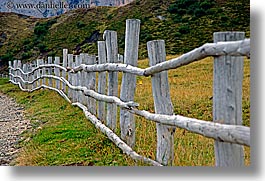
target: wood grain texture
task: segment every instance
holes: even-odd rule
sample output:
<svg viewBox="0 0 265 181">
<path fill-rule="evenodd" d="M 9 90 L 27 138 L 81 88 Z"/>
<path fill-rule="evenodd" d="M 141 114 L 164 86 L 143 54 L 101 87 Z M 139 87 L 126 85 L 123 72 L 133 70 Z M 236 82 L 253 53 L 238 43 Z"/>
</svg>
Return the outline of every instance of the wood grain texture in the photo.
<svg viewBox="0 0 265 181">
<path fill-rule="evenodd" d="M 106 51 L 106 46 L 105 41 L 98 41 L 98 64 L 102 64 L 103 65 L 107 62 Z M 99 72 L 98 75 L 98 93 L 107 95 L 107 91 L 106 87 L 107 85 L 106 78 L 106 72 Z M 98 119 L 103 122 L 106 120 L 106 113 L 105 102 L 103 101 L 99 101 L 98 104 Z"/>
<path fill-rule="evenodd" d="M 117 63 L 118 61 L 118 50 L 117 37 L 117 33 L 116 31 L 112 31 L 106 30 L 104 33 L 103 37 L 105 41 L 106 44 L 107 60 L 108 63 Z M 107 126 L 111 128 L 114 132 L 116 130 L 117 124 L 117 107 L 115 104 L 109 103 L 111 104 L 107 104 L 107 116 L 106 114 L 107 122 Z M 109 71 L 108 74 L 108 95 L 113 96 L 118 96 L 118 74 L 117 72 Z"/>
<path fill-rule="evenodd" d="M 48 64 L 53 64 L 53 57 L 50 57 L 49 55 L 48 60 Z M 52 67 L 48 67 L 47 70 L 48 68 L 48 75 L 52 75 Z M 48 86 L 52 87 L 52 80 L 50 77 L 48 80 Z"/>
<path fill-rule="evenodd" d="M 151 79 L 152 81 L 152 92 L 154 101 L 155 113 L 160 114 L 164 114 L 173 115 L 173 107 L 170 96 L 168 79 L 168 75 L 167 71 L 164 71 L 153 75 Z M 175 128 L 159 123 L 156 124 L 157 132 L 157 145 L 156 160 L 160 163 L 164 165 L 172 165 L 174 158 L 174 136 Z M 163 40 L 158 40 L 154 41 L 150 41 L 147 43 L 148 55 L 150 62 L 150 66 L 153 66 L 166 60 L 165 43 Z"/>
<path fill-rule="evenodd" d="M 68 49 L 63 49 L 63 65 L 62 66 L 66 68 L 68 63 Z M 67 72 L 63 70 L 62 73 L 62 77 L 67 78 L 68 76 L 67 75 L 68 73 Z M 62 84 L 62 89 L 66 94 L 66 85 L 64 84 Z"/>
<path fill-rule="evenodd" d="M 143 110 L 138 110 L 137 108 L 140 104 L 133 102 L 123 102 L 118 98 L 114 96 L 109 96 L 102 94 L 100 94 L 92 90 L 90 90 L 85 87 L 79 86 L 75 86 L 71 85 L 68 81 L 63 78 L 50 75 L 45 75 L 36 79 L 29 81 L 25 81 L 21 76 L 17 76 L 10 74 L 13 79 L 19 79 L 26 84 L 32 84 L 43 77 L 50 78 L 64 82 L 70 89 L 74 90 L 83 91 L 84 95 L 92 97 L 97 100 L 106 102 L 110 103 L 114 103 L 124 109 L 126 109 L 133 114 L 135 114 L 144 117 L 145 119 L 166 125 L 182 128 L 189 131 L 202 135 L 206 137 L 212 138 L 223 142 L 236 143 L 241 145 L 250 146 L 250 128 L 245 126 L 223 124 L 215 122 L 212 122 L 186 117 L 179 115 L 170 115 L 153 113 Z M 35 89 L 25 90 L 31 92 Z M 11 78 L 10 82 L 14 82 Z"/>
<path fill-rule="evenodd" d="M 238 125 L 242 125 L 242 94 L 243 72 L 243 57 L 227 56 L 219 56 L 214 59 L 213 101 L 213 121 L 217 122 L 221 120 L 226 124 Z M 244 166 L 244 151 L 242 146 L 230 143 L 224 143 L 219 141 L 215 141 L 215 155 L 216 165 L 221 167 L 226 166 Z M 215 32 L 214 35 L 214 42 L 225 41 L 233 41 L 245 39 L 245 32 Z"/>
<path fill-rule="evenodd" d="M 126 22 L 125 46 L 124 63 L 128 65 L 131 65 L 135 67 L 137 66 L 138 56 L 139 39 L 140 29 L 140 20 L 134 19 L 127 19 Z M 135 122 L 134 115 L 127 111 L 128 110 L 121 109 L 120 112 L 120 119 L 121 137 L 129 146 L 133 148 L 135 145 Z M 128 73 L 123 73 L 122 78 L 120 97 L 121 101 L 134 101 L 134 98 L 136 86 L 136 76 L 132 74 Z"/>
<path fill-rule="evenodd" d="M 68 63 L 67 67 L 73 67 L 73 54 L 68 54 L 68 62 L 66 63 Z M 68 80 L 71 85 L 73 81 L 73 79 L 72 81 L 73 77 L 72 73 L 68 72 Z M 68 93 L 67 94 L 70 99 L 74 98 L 73 97 L 73 93 L 72 89 L 68 88 Z"/>
</svg>

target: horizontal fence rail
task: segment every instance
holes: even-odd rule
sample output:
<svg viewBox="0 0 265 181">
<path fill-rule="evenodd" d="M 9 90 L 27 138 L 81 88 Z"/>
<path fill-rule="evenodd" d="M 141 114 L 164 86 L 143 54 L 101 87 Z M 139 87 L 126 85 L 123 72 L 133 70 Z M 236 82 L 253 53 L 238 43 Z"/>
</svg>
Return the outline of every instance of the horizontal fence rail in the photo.
<svg viewBox="0 0 265 181">
<path fill-rule="evenodd" d="M 239 124 L 230 124 L 229 121 L 224 124 L 217 121 L 205 121 L 174 114 L 169 92 L 165 94 L 169 89 L 169 85 L 167 75 L 168 70 L 180 67 L 202 59 L 209 56 L 218 57 L 240 57 L 245 56 L 250 57 L 250 39 L 235 40 L 227 42 L 223 42 L 207 43 L 200 47 L 178 57 L 167 61 L 165 59 L 165 46 L 164 41 L 152 41 L 148 42 L 148 51 L 149 59 L 154 61 L 147 69 L 137 68 L 138 51 L 140 24 L 140 20 L 126 20 L 126 27 L 125 50 L 124 61 L 122 55 L 118 55 L 117 48 L 117 39 L 116 32 L 112 31 L 105 31 L 104 36 L 105 41 L 98 41 L 98 56 L 91 55 L 84 53 L 77 55 L 69 54 L 67 49 L 63 49 L 63 58 L 55 57 L 48 57 L 47 61 L 39 60 L 35 62 L 24 64 L 19 60 L 9 61 L 9 76 L 10 82 L 19 86 L 21 90 L 30 92 L 44 88 L 56 91 L 69 102 L 83 110 L 86 117 L 125 153 L 133 158 L 155 166 L 169 165 L 173 165 L 174 145 L 173 136 L 176 127 L 184 129 L 224 143 L 230 144 L 230 148 L 233 149 L 233 145 L 240 146 L 250 146 L 250 128 Z M 134 114 L 143 117 L 147 120 L 156 122 L 158 134 L 156 161 L 142 156 L 133 151 L 135 144 L 135 127 Z M 134 101 L 135 81 L 136 76 L 152 76 L 152 85 L 153 97 L 155 101 L 155 114 L 139 108 L 139 104 Z M 117 113 L 117 106 L 121 108 L 120 117 L 121 139 L 116 135 Z M 122 80 L 121 93 L 120 98 L 118 95 L 118 83 L 117 72 L 123 72 Z M 223 166 L 236 165 L 244 159 L 241 154 L 240 161 L 235 161 L 226 165 L 222 161 L 216 162 L 216 166 Z M 214 149 L 220 149 L 217 145 Z M 128 88 L 130 84 L 133 88 Z M 231 117 L 229 119 L 233 120 L 235 118 Z M 221 160 L 224 158 L 217 158 Z"/>
<path fill-rule="evenodd" d="M 44 75 L 37 78 L 32 81 L 26 81 L 20 76 L 14 76 L 13 74 L 9 74 L 14 78 L 19 78 L 23 83 L 28 84 L 32 84 L 40 79 L 49 78 L 53 78 L 54 80 L 58 80 L 66 84 L 70 89 L 78 91 L 82 91 L 85 96 L 89 96 L 99 101 L 103 101 L 109 103 L 114 103 L 121 108 L 126 109 L 130 112 L 139 116 L 141 116 L 149 120 L 171 126 L 179 127 L 198 134 L 211 138 L 225 142 L 235 143 L 247 146 L 250 146 L 250 128 L 245 126 L 229 125 L 200 120 L 179 115 L 175 115 L 171 116 L 167 115 L 151 113 L 145 110 L 140 110 L 136 108 L 140 105 L 137 103 L 132 101 L 126 102 L 121 101 L 118 97 L 112 96 L 103 95 L 96 92 L 85 87 L 79 86 L 73 86 L 66 80 L 62 77 L 58 77 L 51 75 Z M 11 82 L 20 86 L 21 90 L 31 92 L 38 90 L 42 88 L 47 88 L 52 90 L 56 90 L 59 94 L 66 98 L 67 102 L 71 102 L 63 92 L 54 88 L 43 85 L 40 86 L 31 90 L 30 89 L 26 89 L 22 87 L 20 82 L 16 83 L 12 81 Z"/>
</svg>

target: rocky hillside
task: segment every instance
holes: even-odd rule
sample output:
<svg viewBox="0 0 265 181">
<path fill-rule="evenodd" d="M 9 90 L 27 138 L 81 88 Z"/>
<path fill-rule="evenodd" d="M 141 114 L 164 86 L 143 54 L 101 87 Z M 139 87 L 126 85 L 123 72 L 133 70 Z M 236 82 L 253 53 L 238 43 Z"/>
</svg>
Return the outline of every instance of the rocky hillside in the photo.
<svg viewBox="0 0 265 181">
<path fill-rule="evenodd" d="M 10 13 L 0 13 L 0 64 L 7 65 L 8 60 L 19 59 L 23 61 L 30 61 L 39 58 L 44 58 L 57 55 L 61 56 L 63 48 L 68 48 L 70 53 L 88 52 L 92 54 L 96 53 L 96 44 L 97 40 L 102 40 L 102 35 L 105 29 L 118 31 L 119 54 L 123 54 L 124 49 L 125 29 L 125 23 L 127 18 L 136 18 L 141 20 L 140 44 L 139 49 L 139 58 L 145 58 L 147 55 L 146 45 L 147 41 L 158 39 L 164 39 L 166 43 L 166 48 L 167 54 L 181 54 L 189 51 L 208 42 L 212 42 L 213 33 L 217 31 L 242 31 L 246 32 L 246 37 L 250 37 L 250 4 L 249 0 L 243 0 L 239 1 L 235 0 L 198 0 L 136 0 L 129 4 L 119 7 L 94 7 L 90 9 L 79 9 L 73 10 L 59 16 L 41 19 Z"/>
</svg>

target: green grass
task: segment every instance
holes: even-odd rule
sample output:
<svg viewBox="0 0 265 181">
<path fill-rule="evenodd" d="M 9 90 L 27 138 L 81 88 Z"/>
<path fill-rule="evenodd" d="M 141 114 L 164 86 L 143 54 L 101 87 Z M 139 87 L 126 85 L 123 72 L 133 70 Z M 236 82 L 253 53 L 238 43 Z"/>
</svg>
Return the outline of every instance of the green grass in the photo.
<svg viewBox="0 0 265 181">
<path fill-rule="evenodd" d="M 72 106 L 68 103 L 55 92 L 46 90 L 42 90 L 31 93 L 22 92 L 15 86 L 0 79 L 0 91 L 5 93 L 15 98 L 18 103 L 25 107 L 27 116 L 32 122 L 35 129 L 24 134 L 32 139 L 28 142 L 22 142 L 23 149 L 18 158 L 18 165 L 119 165 L 145 165 L 141 163 L 136 163 L 131 159 L 126 156 L 110 141 L 91 124 L 84 116 L 81 110 Z M 170 70 L 168 74 L 170 83 L 170 92 L 175 114 L 178 114 L 208 121 L 212 121 L 212 86 L 213 58 L 207 58 L 201 61 L 193 63 L 175 70 Z M 175 135 L 175 155 L 174 166 L 214 166 L 214 140 L 177 128 Z M 144 156 L 155 159 L 156 145 L 156 130 L 155 123 L 148 121 L 141 117 L 136 116 L 136 143 L 135 151 Z M 150 77 L 137 77 L 137 83 L 135 99 L 140 105 L 139 109 L 143 109 L 154 113 L 154 109 Z M 244 68 L 243 93 L 243 124 L 250 127 L 250 60 L 245 59 Z M 250 166 L 250 147 L 245 147 L 245 164 Z M 148 67 L 148 59 L 139 61 L 139 67 Z M 169 59 L 177 56 L 168 56 Z"/>
<path fill-rule="evenodd" d="M 0 91 L 14 98 L 20 104 L 25 107 L 27 119 L 30 119 L 33 127 L 33 130 L 23 133 L 26 138 L 30 138 L 30 141 L 22 141 L 20 144 L 23 148 L 17 160 L 17 165 L 39 165 L 43 166 L 50 165 L 85 165 L 104 166 L 133 165 L 137 164 L 133 160 L 129 158 L 106 137 L 95 128 L 85 117 L 82 111 L 78 108 L 72 106 L 58 95 L 57 93 L 47 90 L 42 90 L 30 93 L 20 91 L 18 87 L 7 82 L 7 80 L 0 79 Z"/>
</svg>

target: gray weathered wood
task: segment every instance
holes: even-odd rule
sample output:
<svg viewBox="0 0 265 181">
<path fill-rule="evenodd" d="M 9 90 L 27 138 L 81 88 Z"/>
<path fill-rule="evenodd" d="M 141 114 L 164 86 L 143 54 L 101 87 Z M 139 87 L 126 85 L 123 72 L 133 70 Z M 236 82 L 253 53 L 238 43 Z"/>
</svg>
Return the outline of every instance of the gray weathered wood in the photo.
<svg viewBox="0 0 265 181">
<path fill-rule="evenodd" d="M 243 57 L 224 56 L 220 56 L 214 58 L 214 74 L 213 97 L 213 118 L 214 122 L 237 125 L 242 125 L 242 91 L 243 69 Z M 219 141 L 215 141 L 215 154 L 216 166 L 244 166 L 244 153 L 243 146 L 230 143 L 224 143 Z M 225 41 L 231 41 L 240 40 L 244 39 L 245 33 L 243 32 L 215 32 L 214 35 L 214 42 Z"/>
<path fill-rule="evenodd" d="M 37 68 L 37 62 L 35 59 L 32 63 L 32 69 L 33 71 L 36 66 Z M 33 79 L 37 78 L 37 71 L 34 71 L 33 74 Z M 37 82 L 34 82 L 32 89 L 35 89 L 33 88 L 37 87 Z"/>
<path fill-rule="evenodd" d="M 58 77 L 51 75 L 44 75 L 39 78 L 51 78 L 55 80 L 58 80 L 65 83 L 70 89 L 82 91 L 87 96 L 92 97 L 99 101 L 103 101 L 116 104 L 122 108 L 126 109 L 132 113 L 143 117 L 147 119 L 155 122 L 173 126 L 179 127 L 198 134 L 224 142 L 235 143 L 247 146 L 250 146 L 250 128 L 245 126 L 223 124 L 200 120 L 194 118 L 190 118 L 178 115 L 155 114 L 144 110 L 139 110 L 135 108 L 139 106 L 136 102 L 122 102 L 119 98 L 98 93 L 85 87 L 79 86 L 75 86 L 71 85 L 68 81 L 63 78 Z M 26 84 L 32 84 L 39 79 L 37 79 L 32 80 L 34 81 L 24 81 L 21 76 L 10 75 L 14 78 L 18 78 Z M 33 89 L 35 90 L 40 88 L 40 87 Z M 26 90 L 21 87 L 23 91 Z M 12 84 L 14 82 L 11 80 Z"/>
<path fill-rule="evenodd" d="M 63 65 L 62 66 L 66 68 L 67 66 L 67 65 L 68 59 L 67 61 L 68 57 L 68 49 L 63 49 Z M 67 72 L 63 70 L 62 73 L 62 78 L 63 76 L 66 80 L 67 77 L 66 74 L 67 76 Z M 62 84 L 62 89 L 66 94 L 66 85 L 64 84 Z"/>
<path fill-rule="evenodd" d="M 33 72 L 32 74 L 29 74 L 28 77 L 28 81 L 32 81 L 34 77 L 34 76 Z M 30 72 L 33 68 L 33 64 L 31 63 L 29 63 L 29 67 L 28 72 Z M 29 86 L 28 84 L 28 89 L 31 90 L 33 89 L 33 85 L 31 83 Z"/>
<path fill-rule="evenodd" d="M 121 72 L 125 72 L 141 76 L 144 76 L 144 73 L 145 69 L 143 69 L 136 67 L 130 66 L 132 65 L 117 63 L 107 63 L 103 64 L 87 65 L 83 64 L 79 66 L 77 66 L 71 69 L 68 69 L 69 72 L 76 73 L 79 71 L 83 70 L 87 72 L 97 72 L 112 71 Z"/>
<path fill-rule="evenodd" d="M 137 67 L 138 55 L 139 40 L 140 26 L 140 20 L 134 19 L 127 19 L 126 22 L 125 44 L 124 63 L 127 64 Z M 133 148 L 135 145 L 135 122 L 134 115 L 127 111 L 128 110 L 121 109 L 120 112 L 120 119 L 121 137 L 129 146 Z M 135 90 L 136 86 L 136 76 L 132 74 L 128 73 L 123 73 L 122 78 L 120 97 L 121 101 L 134 101 Z"/>
<path fill-rule="evenodd" d="M 11 76 L 10 82 L 16 84 L 17 82 L 17 77 L 18 75 L 16 70 L 17 68 L 17 60 L 13 60 L 13 66 L 12 63 L 10 68 L 11 70 L 10 76 Z"/>
<path fill-rule="evenodd" d="M 43 67 L 42 70 L 42 72 L 43 70 L 42 75 L 47 75 L 47 68 L 45 67 Z M 44 78 L 43 80 L 43 84 L 48 85 L 47 80 L 48 82 L 47 78 Z M 47 65 L 47 61 L 45 60 L 43 60 L 43 65 Z"/>
<path fill-rule="evenodd" d="M 17 66 L 17 60 L 14 60 L 13 63 L 13 68 L 15 69 Z M 12 72 L 15 76 L 16 74 L 16 73 L 14 69 Z M 15 82 L 16 82 L 16 78 L 15 80 L 14 76 L 12 80 Z"/>
<path fill-rule="evenodd" d="M 27 72 L 31 71 L 32 67 L 31 63 L 29 61 L 27 64 Z M 25 75 L 27 76 L 27 80 L 30 81 L 30 79 L 32 76 L 32 74 L 27 74 L 29 75 Z M 33 87 L 31 85 L 27 85 L 27 89 L 31 89 Z"/>
<path fill-rule="evenodd" d="M 11 81 L 13 84 L 18 85 L 21 90 L 23 91 L 32 92 L 43 88 L 53 90 L 57 92 L 65 99 L 70 103 L 71 103 L 71 102 L 68 97 L 64 94 L 64 92 L 55 88 L 47 86 L 43 84 L 35 88 L 31 89 L 25 89 L 22 87 L 20 82 L 16 82 L 18 83 Z M 40 79 L 45 77 L 49 78 L 50 76 L 46 75 L 42 75 L 38 78 L 34 80 L 40 80 Z M 19 78 L 22 82 L 23 80 L 21 76 L 20 76 L 16 77 Z M 55 77 L 59 79 L 61 79 L 60 77 L 54 76 L 52 75 L 51 77 Z"/>
<path fill-rule="evenodd" d="M 93 90 L 95 91 L 96 87 L 96 73 L 94 72 L 92 72 L 87 74 L 88 75 L 87 84 L 88 89 Z M 90 97 L 88 100 L 89 107 L 88 105 L 89 109 L 90 107 L 89 111 L 94 115 L 98 114 L 97 113 L 97 109 L 96 100 L 94 98 Z M 90 55 L 87 58 L 87 64 L 90 65 L 96 64 L 96 56 Z"/>
<path fill-rule="evenodd" d="M 82 81 L 82 75 L 80 70 L 77 74 L 76 80 L 76 84 L 77 86 L 81 85 Z M 84 94 L 80 91 L 79 91 L 75 94 L 77 94 L 77 102 L 81 102 L 83 95 Z M 81 57 L 80 55 L 76 55 L 76 63 L 75 61 L 77 67 L 78 66 L 82 63 Z"/>
<path fill-rule="evenodd" d="M 76 90 L 73 90 L 72 93 L 72 102 L 77 102 L 77 95 L 78 95 Z M 77 74 L 73 74 L 72 77 L 72 84 L 73 86 L 77 86 Z M 75 62 L 72 63 L 73 66 L 76 66 L 76 55 L 75 57 Z"/>
<path fill-rule="evenodd" d="M 80 72 L 80 76 L 79 85 L 82 86 L 86 86 L 86 80 L 87 82 L 86 78 L 87 79 L 86 75 L 87 73 L 82 70 Z M 87 106 L 87 97 L 82 94 L 81 96 L 80 94 L 80 98 L 79 102 L 82 104 Z M 86 60 L 85 61 L 86 57 L 84 53 L 80 53 L 80 57 L 79 55 L 80 60 L 80 64 L 84 64 Z"/>
<path fill-rule="evenodd" d="M 44 75 L 44 67 L 43 67 L 39 69 L 40 73 L 40 76 Z M 44 83 L 45 79 L 40 79 L 40 85 L 46 84 L 45 83 L 45 81 Z M 40 65 L 39 63 L 40 66 L 44 64 L 44 60 L 42 59 L 40 59 Z"/>
<path fill-rule="evenodd" d="M 18 69 L 22 69 L 22 67 L 21 60 L 17 60 L 17 67 Z M 16 75 L 21 76 L 21 72 L 20 71 L 16 71 Z M 17 82 L 20 82 L 20 79 L 17 79 Z"/>
<path fill-rule="evenodd" d="M 206 57 L 211 56 L 231 55 L 236 56 L 250 56 L 250 39 L 246 39 L 239 41 L 224 42 L 212 43 L 207 43 L 202 46 L 182 55 L 178 57 L 158 64 L 147 68 L 143 69 L 125 64 L 117 63 L 107 63 L 103 65 L 82 65 L 68 71 L 78 72 L 78 71 L 82 70 L 90 72 L 117 71 L 130 73 L 141 76 L 150 76 L 156 73 L 162 72 L 162 71 L 171 69 L 175 69 L 193 62 L 201 60 Z"/>
<path fill-rule="evenodd" d="M 25 64 L 22 65 L 22 70 L 25 72 L 27 72 L 27 65 Z M 27 84 L 26 84 L 23 82 L 21 82 L 23 88 L 27 89 Z M 22 76 L 24 80 L 28 81 L 27 78 L 27 76 L 23 74 L 20 76 Z"/>
<path fill-rule="evenodd" d="M 91 123 L 93 123 L 96 128 L 101 129 L 99 130 L 103 133 L 118 147 L 126 154 L 132 158 L 138 161 L 142 161 L 145 163 L 147 163 L 156 166 L 164 166 L 159 163 L 149 158 L 142 156 L 138 154 L 130 147 L 117 136 L 112 130 L 107 127 L 99 120 L 86 109 L 88 108 L 79 103 L 74 103 L 71 105 L 74 105 L 80 107 L 83 111 L 87 119 L 91 121 Z"/>
<path fill-rule="evenodd" d="M 106 50 L 106 46 L 105 41 L 98 41 L 98 64 L 105 64 L 107 61 Z M 98 75 L 98 93 L 103 94 L 107 94 L 107 93 L 106 84 L 107 86 L 106 79 L 106 72 L 99 72 Z M 98 119 L 101 121 L 105 121 L 106 119 L 106 113 L 105 102 L 103 101 L 99 101 L 98 104 Z"/>
<path fill-rule="evenodd" d="M 11 61 L 8 61 L 9 66 L 9 77 L 8 75 L 9 79 L 9 80 L 13 80 L 11 75 L 10 74 L 12 74 L 12 70 L 11 67 L 13 66 Z"/>
<path fill-rule="evenodd" d="M 80 70 L 79 73 L 78 71 L 75 77 L 75 85 L 78 86 L 79 86 L 80 78 L 81 74 Z M 80 55 L 75 55 L 75 66 L 79 66 L 81 62 L 80 59 Z M 81 92 L 79 91 L 77 91 L 73 94 L 75 94 L 76 102 L 79 102 L 80 98 L 80 96 Z"/>
<path fill-rule="evenodd" d="M 116 63 L 118 60 L 118 51 L 117 36 L 117 32 L 113 31 L 106 30 L 104 33 L 104 37 L 106 45 L 107 58 L 107 62 L 112 63 Z M 107 126 L 111 128 L 114 132 L 116 130 L 117 118 L 117 106 L 114 104 L 107 104 L 107 116 L 106 114 L 107 120 Z M 118 96 L 118 73 L 116 72 L 108 72 L 108 95 L 114 96 Z"/>
<path fill-rule="evenodd" d="M 35 72 L 37 73 L 36 76 L 37 78 L 41 76 L 40 75 L 41 70 L 39 69 Z M 38 59 L 36 61 L 36 66 L 37 68 L 40 64 L 40 61 L 42 60 Z M 37 83 L 36 86 L 37 87 L 41 85 L 41 80 L 40 79 L 35 83 Z"/>
<path fill-rule="evenodd" d="M 118 54 L 118 63 L 124 63 L 124 56 L 120 54 Z"/>
<path fill-rule="evenodd" d="M 165 70 L 174 69 L 191 63 L 202 59 L 209 56 L 219 56 L 223 55 L 240 56 L 250 56 L 250 39 L 243 39 L 245 40 L 228 42 L 211 43 L 207 43 L 202 46 L 182 55 L 179 57 L 163 62 L 151 67 L 146 68 L 144 74 L 146 76 L 152 75 L 155 73 L 157 73 Z"/>
<path fill-rule="evenodd" d="M 106 59 L 106 48 L 105 41 L 98 41 L 98 64 L 105 64 L 107 60 Z M 106 90 L 106 72 L 99 72 L 98 75 L 98 93 L 102 94 L 106 94 L 107 93 Z M 104 121 L 106 120 L 106 116 L 105 103 L 104 101 L 99 101 L 98 104 L 98 118 L 100 121 Z"/>
<path fill-rule="evenodd" d="M 49 78 L 48 81 L 48 86 L 53 87 L 52 83 L 52 79 Z M 48 57 L 48 64 L 52 64 L 53 62 L 52 63 L 53 59 L 52 57 Z M 52 75 L 52 67 L 49 67 L 48 70 L 48 75 Z"/>
<path fill-rule="evenodd" d="M 68 67 L 73 67 L 73 54 L 68 54 Z M 72 101 L 73 96 L 73 93 L 72 88 L 71 90 L 68 86 L 68 96 Z M 72 85 L 73 77 L 72 73 L 69 72 L 68 75 L 68 79 L 69 83 L 71 83 Z"/>
<path fill-rule="evenodd" d="M 60 77 L 60 69 L 58 68 L 54 68 L 54 72 L 55 76 Z M 55 88 L 59 90 L 60 90 L 60 81 L 56 80 L 55 83 Z M 60 61 L 60 57 L 55 57 L 55 59 L 54 64 L 59 65 Z"/>
<path fill-rule="evenodd" d="M 163 71 L 152 76 L 151 81 L 152 79 L 152 92 L 154 100 L 155 113 L 160 114 L 173 115 L 173 107 L 170 96 L 170 92 L 168 80 L 168 75 L 167 71 Z M 158 123 L 156 124 L 157 132 L 157 147 L 156 160 L 164 165 L 172 165 L 174 158 L 174 136 L 175 128 Z M 156 41 L 149 41 L 147 44 L 148 51 L 148 55 L 150 62 L 150 66 L 160 63 L 166 60 L 165 42 L 162 40 L 158 40 Z"/>
</svg>

